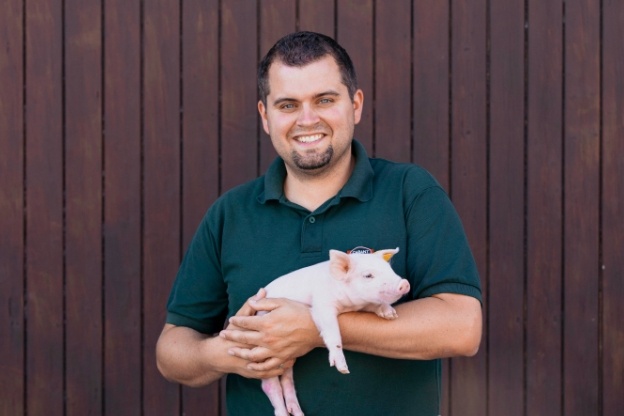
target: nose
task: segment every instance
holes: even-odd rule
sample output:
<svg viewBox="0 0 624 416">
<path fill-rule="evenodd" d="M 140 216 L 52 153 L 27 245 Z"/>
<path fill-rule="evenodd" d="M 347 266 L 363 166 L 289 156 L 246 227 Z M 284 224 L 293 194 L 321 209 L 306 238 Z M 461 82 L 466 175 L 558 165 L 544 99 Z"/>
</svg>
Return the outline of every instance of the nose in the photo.
<svg viewBox="0 0 624 416">
<path fill-rule="evenodd" d="M 409 291 L 410 287 L 409 281 L 405 279 L 402 279 L 399 284 L 398 289 L 397 289 L 400 294 L 405 294 Z"/>
<path fill-rule="evenodd" d="M 301 106 L 301 109 L 296 123 L 301 126 L 311 126 L 317 124 L 319 121 L 319 117 L 317 113 L 310 105 L 305 104 Z"/>
</svg>

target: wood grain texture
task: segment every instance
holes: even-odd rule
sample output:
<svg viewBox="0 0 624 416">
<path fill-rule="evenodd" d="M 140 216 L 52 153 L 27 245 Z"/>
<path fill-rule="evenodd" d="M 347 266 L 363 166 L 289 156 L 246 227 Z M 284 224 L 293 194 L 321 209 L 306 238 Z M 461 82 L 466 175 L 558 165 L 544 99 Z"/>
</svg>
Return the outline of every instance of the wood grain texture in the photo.
<svg viewBox="0 0 624 416">
<path fill-rule="evenodd" d="M 102 383 L 103 356 L 102 293 L 102 176 L 102 51 L 101 0 L 73 1 L 65 2 L 65 133 L 65 280 L 65 344 L 65 352 L 69 358 L 66 365 L 66 412 L 70 415 L 101 414 L 103 394 Z"/>
<path fill-rule="evenodd" d="M 0 100 L 0 228 L 4 236 L 0 239 L 0 305 L 4 305 L 0 311 L 0 414 L 21 414 L 24 409 L 24 387 L 25 375 L 24 360 L 25 336 L 24 291 L 25 268 L 24 264 L 25 246 L 24 229 L 25 225 L 24 210 L 24 157 L 26 152 L 24 137 L 24 61 L 23 57 L 24 43 L 23 10 L 22 1 L 4 1 L 4 9 L 0 16 L 0 90 L 2 94 Z"/>
<path fill-rule="evenodd" d="M 602 224 L 602 263 L 601 267 L 602 283 L 602 312 L 601 333 L 602 357 L 598 366 L 602 369 L 600 405 L 604 416 L 617 416 L 624 408 L 624 398 L 619 392 L 624 391 L 624 326 L 621 321 L 624 314 L 624 304 L 621 300 L 624 289 L 624 257 L 621 252 L 624 245 L 624 159 L 624 142 L 623 137 L 624 125 L 624 52 L 621 41 L 624 37 L 624 2 L 611 0 L 603 2 L 603 18 L 602 101 L 601 105 L 603 126 L 602 133 L 602 189 L 601 200 Z"/>
<path fill-rule="evenodd" d="M 524 81 L 525 67 L 525 36 L 524 1 L 519 0 L 514 2 L 490 2 L 489 17 L 489 133 L 489 200 L 488 219 L 489 240 L 488 271 L 488 333 L 490 338 L 498 340 L 496 349 L 488 351 L 488 412 L 493 415 L 524 416 L 524 393 L 517 385 L 524 382 L 524 298 L 525 184 L 525 87 Z"/>
<path fill-rule="evenodd" d="M 526 404 L 527 414 L 560 414 L 562 391 L 562 342 L 561 337 L 563 321 L 562 310 L 562 261 L 563 199 L 562 178 L 563 148 L 562 143 L 563 45 L 562 32 L 563 24 L 562 3 L 531 1 L 529 4 L 527 102 L 528 121 L 527 126 L 527 267 L 526 350 Z"/>
<path fill-rule="evenodd" d="M 583 415 L 599 413 L 599 357 L 598 334 L 599 271 L 600 137 L 600 28 L 599 0 L 574 0 L 565 2 L 566 22 L 564 44 L 565 55 L 564 140 L 564 266 L 565 276 L 563 296 L 565 314 L 563 344 L 564 374 L 564 413 L 568 415 Z M 586 338 L 586 342 L 578 342 L 580 337 Z"/>
<path fill-rule="evenodd" d="M 141 92 L 141 12 L 140 1 L 117 0 L 105 2 L 104 14 L 104 109 L 104 224 L 103 229 L 104 251 L 104 382 L 104 407 L 107 413 L 123 413 L 140 414 L 142 407 L 142 350 L 141 291 L 142 215 Z"/>
</svg>

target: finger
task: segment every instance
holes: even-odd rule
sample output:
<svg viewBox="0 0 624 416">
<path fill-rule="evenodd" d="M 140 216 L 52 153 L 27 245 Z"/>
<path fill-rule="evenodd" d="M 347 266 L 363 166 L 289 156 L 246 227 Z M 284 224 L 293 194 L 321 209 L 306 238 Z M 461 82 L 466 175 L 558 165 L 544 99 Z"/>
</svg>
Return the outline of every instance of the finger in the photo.
<svg viewBox="0 0 624 416">
<path fill-rule="evenodd" d="M 228 349 L 228 354 L 252 362 L 261 363 L 272 357 L 269 350 L 265 348 L 261 347 L 255 347 L 250 349 L 242 347 L 233 347 Z"/>
<path fill-rule="evenodd" d="M 258 332 L 254 331 L 240 330 L 234 328 L 228 327 L 220 332 L 220 337 L 230 341 L 250 345 L 259 345 L 262 334 Z"/>
<path fill-rule="evenodd" d="M 270 312 L 285 304 L 282 299 L 266 298 L 258 300 L 249 299 L 248 306 L 254 313 L 239 313 L 247 306 L 247 302 L 235 316 L 230 317 L 229 322 L 232 324 L 242 328 L 253 330 L 259 330 L 260 328 L 259 324 L 262 322 L 259 318 L 264 314 L 255 315 L 256 312 Z"/>
<path fill-rule="evenodd" d="M 261 371 L 284 370 L 293 367 L 295 360 L 288 360 L 284 361 L 276 357 L 274 357 L 262 362 L 252 362 L 247 365 L 247 368 L 254 371 Z"/>
</svg>

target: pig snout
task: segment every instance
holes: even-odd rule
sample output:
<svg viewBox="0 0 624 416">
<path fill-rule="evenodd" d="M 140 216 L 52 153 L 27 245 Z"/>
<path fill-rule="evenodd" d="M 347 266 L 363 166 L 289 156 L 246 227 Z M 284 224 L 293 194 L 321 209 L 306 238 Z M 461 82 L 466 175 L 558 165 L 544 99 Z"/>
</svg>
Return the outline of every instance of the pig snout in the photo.
<svg viewBox="0 0 624 416">
<path fill-rule="evenodd" d="M 397 288 L 397 292 L 401 295 L 405 295 L 410 289 L 410 285 L 409 281 L 405 279 L 401 279 Z"/>
</svg>

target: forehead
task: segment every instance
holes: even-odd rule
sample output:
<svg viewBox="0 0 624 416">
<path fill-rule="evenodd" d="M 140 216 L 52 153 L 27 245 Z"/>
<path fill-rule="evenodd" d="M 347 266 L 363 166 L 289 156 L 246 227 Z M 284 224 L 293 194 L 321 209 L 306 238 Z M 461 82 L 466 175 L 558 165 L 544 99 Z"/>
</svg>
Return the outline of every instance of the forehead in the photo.
<svg viewBox="0 0 624 416">
<path fill-rule="evenodd" d="M 325 91 L 332 90 L 339 93 L 347 93 L 347 87 L 343 84 L 341 74 L 338 66 L 333 57 L 327 56 L 301 67 L 291 66 L 286 65 L 280 61 L 275 62 L 270 66 L 268 74 L 269 86 L 269 96 L 271 100 L 287 97 L 300 98 L 310 95 L 315 95 Z"/>
</svg>

